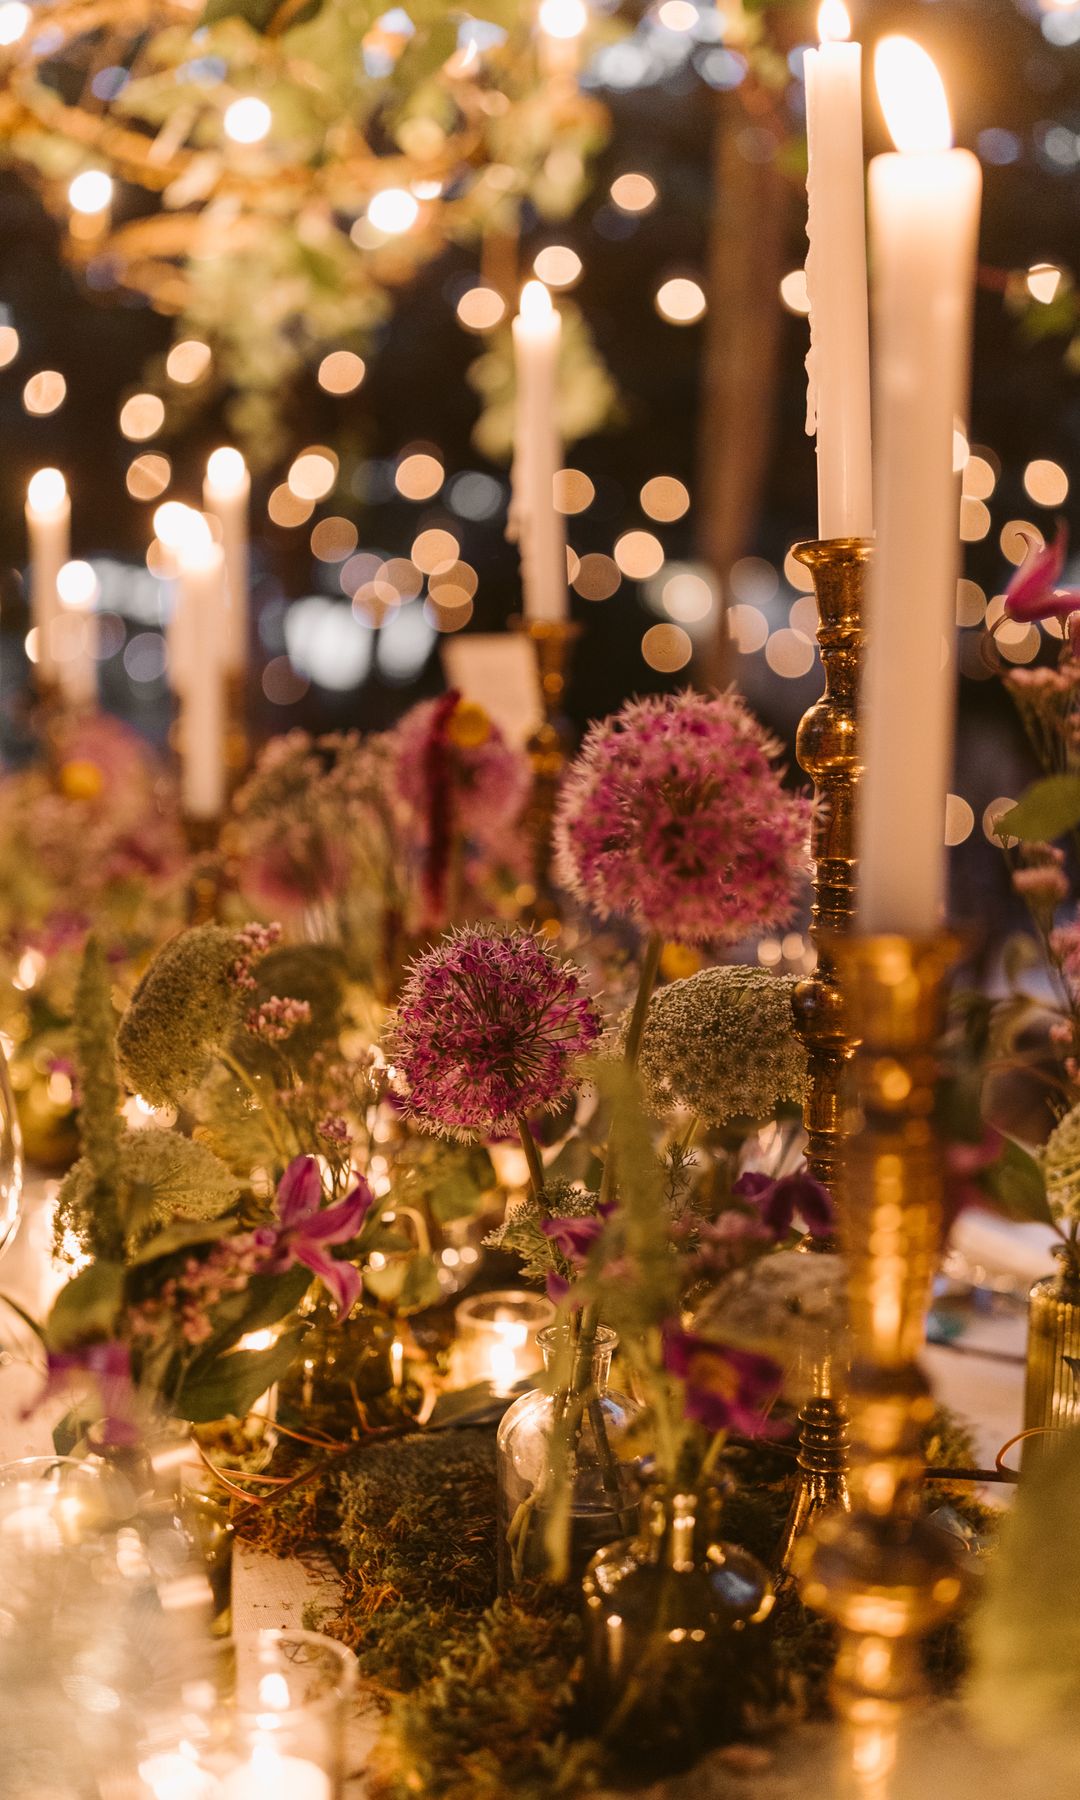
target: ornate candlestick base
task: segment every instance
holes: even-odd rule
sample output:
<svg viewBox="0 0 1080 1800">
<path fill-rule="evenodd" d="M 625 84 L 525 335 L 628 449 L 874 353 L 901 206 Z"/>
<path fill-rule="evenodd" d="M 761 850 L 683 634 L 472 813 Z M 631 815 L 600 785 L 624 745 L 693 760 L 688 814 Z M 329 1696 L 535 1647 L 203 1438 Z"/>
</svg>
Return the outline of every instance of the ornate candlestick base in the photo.
<svg viewBox="0 0 1080 1800">
<path fill-rule="evenodd" d="M 186 906 L 188 924 L 192 926 L 213 923 L 218 919 L 223 882 L 223 871 L 217 854 L 221 830 L 221 819 L 184 816 L 183 826 L 192 865 L 188 876 Z"/>
<path fill-rule="evenodd" d="M 552 822 L 560 783 L 573 742 L 561 712 L 573 646 L 580 635 L 581 627 L 570 621 L 518 620 L 513 623 L 531 639 L 535 649 L 545 718 L 527 744 L 533 771 L 533 790 L 526 820 L 533 846 L 533 883 L 535 895 L 530 911 L 536 923 L 557 923 L 560 914 L 550 878 Z"/>
<path fill-rule="evenodd" d="M 927 1632 L 946 1618 L 962 1592 L 955 1546 L 918 1513 L 923 1435 L 934 1405 L 918 1362 L 943 1219 L 943 1159 L 932 1121 L 937 1040 L 941 1029 L 944 981 L 957 952 L 954 940 L 945 935 L 916 939 L 884 935 L 837 937 L 829 942 L 857 1044 L 855 1071 L 863 1122 L 846 1144 L 837 1188 L 841 1242 L 847 1259 L 853 1362 L 847 1395 L 851 1427 L 851 1513 L 825 1517 L 795 1551 L 804 1601 L 841 1627 L 841 1647 L 833 1686 L 838 1708 L 858 1739 L 852 1754 L 864 1758 L 894 1735 L 900 1712 L 922 1687 L 918 1646 Z"/>
<path fill-rule="evenodd" d="M 798 984 L 794 1004 L 795 1026 L 809 1057 L 803 1116 L 807 1136 L 806 1159 L 810 1173 L 832 1188 L 850 1115 L 849 1075 L 854 1046 L 845 1023 L 840 989 L 825 938 L 851 928 L 855 890 L 855 807 L 859 772 L 857 737 L 858 684 L 863 640 L 863 598 L 872 545 L 868 540 L 844 538 L 798 544 L 792 554 L 812 571 L 819 618 L 817 634 L 824 672 L 824 692 L 801 720 L 795 745 L 799 764 L 816 784 L 812 850 L 815 878 L 810 934 L 819 954 L 816 971 Z M 832 1391 L 832 1357 L 828 1357 L 816 1372 L 814 1400 L 800 1414 L 800 1483 L 782 1542 L 780 1568 L 787 1570 L 795 1542 L 821 1512 L 848 1508 L 846 1418 Z M 812 1254 L 820 1240 L 809 1239 L 805 1248 Z"/>
</svg>

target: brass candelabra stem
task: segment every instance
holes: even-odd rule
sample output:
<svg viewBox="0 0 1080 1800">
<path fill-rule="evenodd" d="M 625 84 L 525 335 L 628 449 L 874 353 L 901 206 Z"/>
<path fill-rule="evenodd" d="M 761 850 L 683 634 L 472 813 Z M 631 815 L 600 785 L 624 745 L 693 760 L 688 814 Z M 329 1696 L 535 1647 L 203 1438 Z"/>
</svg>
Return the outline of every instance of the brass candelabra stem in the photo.
<svg viewBox="0 0 1080 1800">
<path fill-rule="evenodd" d="M 847 1262 L 852 1362 L 847 1392 L 851 1437 L 851 1512 L 825 1515 L 795 1552 L 804 1601 L 839 1624 L 841 1637 L 833 1694 L 854 1741 L 849 1745 L 855 1792 L 882 1793 L 901 1711 L 921 1689 L 920 1644 L 926 1633 L 945 1619 L 961 1594 L 955 1547 L 919 1513 L 919 1491 L 924 1468 L 922 1442 L 934 1405 L 919 1362 L 943 1219 L 943 1159 L 933 1122 L 934 1083 L 946 977 L 956 954 L 956 942 L 945 934 L 922 939 L 897 936 L 837 936 L 827 945 L 841 985 L 852 1038 L 861 1121 L 845 1144 L 836 1188 L 841 1242 Z"/>
<path fill-rule="evenodd" d="M 803 1113 L 807 1137 L 806 1160 L 810 1173 L 830 1187 L 834 1184 L 841 1148 L 850 1117 L 849 1076 L 854 1047 L 845 1024 L 840 987 L 828 948 L 828 936 L 850 930 L 855 900 L 855 813 L 858 779 L 857 713 L 865 580 L 872 549 L 868 539 L 845 538 L 797 544 L 793 553 L 812 573 L 819 617 L 817 634 L 825 677 L 823 693 L 801 720 L 795 745 L 799 764 L 816 785 L 812 852 L 815 872 L 810 934 L 819 955 L 815 972 L 797 985 L 794 1004 L 795 1026 L 809 1057 Z M 814 1371 L 812 1398 L 800 1409 L 799 1485 L 780 1548 L 780 1569 L 788 1569 L 796 1542 L 820 1513 L 848 1506 L 846 1417 L 834 1391 L 834 1356 L 828 1352 Z M 808 1239 L 807 1252 L 812 1254 L 819 1241 Z"/>
<path fill-rule="evenodd" d="M 838 539 L 799 544 L 793 553 L 813 574 L 819 617 L 817 636 L 824 670 L 824 691 L 799 724 L 795 750 L 801 769 L 814 780 L 816 801 L 812 845 L 814 889 L 810 934 L 819 955 L 816 971 L 798 985 L 795 1004 L 796 1027 L 807 1049 L 809 1065 L 804 1120 L 807 1133 L 806 1161 L 812 1175 L 828 1185 L 834 1180 L 850 1107 L 846 1094 L 853 1045 L 847 1027 L 828 938 L 851 930 L 855 898 L 855 812 L 859 773 L 857 730 L 858 687 L 863 639 L 863 596 L 872 545 L 865 539 Z"/>
<path fill-rule="evenodd" d="M 582 628 L 569 620 L 517 620 L 517 624 L 535 646 L 544 718 L 527 743 L 533 772 L 533 789 L 526 822 L 533 846 L 533 876 L 534 898 L 530 911 L 539 924 L 557 923 L 560 912 L 551 881 L 552 826 L 558 791 L 573 741 L 562 712 L 573 646 Z"/>
</svg>

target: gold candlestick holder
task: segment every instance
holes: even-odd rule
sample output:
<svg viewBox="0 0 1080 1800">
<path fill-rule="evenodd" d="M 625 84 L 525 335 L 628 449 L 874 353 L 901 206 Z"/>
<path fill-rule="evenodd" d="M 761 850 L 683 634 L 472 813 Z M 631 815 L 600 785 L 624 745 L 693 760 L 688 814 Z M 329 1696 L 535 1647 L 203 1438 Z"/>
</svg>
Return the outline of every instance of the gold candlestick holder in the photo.
<svg viewBox="0 0 1080 1800">
<path fill-rule="evenodd" d="M 855 810 L 859 775 L 857 711 L 863 636 L 863 608 L 866 574 L 873 548 L 868 539 L 842 538 L 798 544 L 792 554 L 812 572 L 818 611 L 817 637 L 824 671 L 824 690 L 800 722 L 796 743 L 798 764 L 816 785 L 812 851 L 815 875 L 810 935 L 818 954 L 816 971 L 797 985 L 794 1002 L 795 1027 L 807 1051 L 808 1068 L 803 1117 L 807 1136 L 806 1163 L 811 1174 L 831 1188 L 835 1181 L 841 1149 L 850 1120 L 850 1064 L 855 1049 L 846 1026 L 840 988 L 828 946 L 829 937 L 851 930 L 855 896 Z M 800 1410 L 799 1485 L 780 1547 L 779 1567 L 787 1571 L 796 1542 L 820 1513 L 848 1506 L 846 1416 L 834 1393 L 834 1357 L 826 1353 L 813 1373 L 812 1396 Z M 806 1252 L 813 1255 L 822 1240 L 807 1239 Z"/>
<path fill-rule="evenodd" d="M 573 647 L 581 633 L 581 627 L 570 620 L 515 620 L 515 625 L 530 638 L 536 655 L 544 718 L 526 744 L 533 771 L 532 793 L 526 821 L 533 846 L 533 877 L 534 897 L 530 910 L 535 921 L 543 925 L 556 924 L 560 915 L 551 880 L 552 825 L 559 788 L 573 742 L 562 712 Z"/>
<path fill-rule="evenodd" d="M 962 1593 L 956 1549 L 919 1511 L 924 1432 L 934 1411 L 932 1397 L 918 1361 L 942 1232 L 944 1160 L 933 1122 L 936 1049 L 942 1023 L 945 979 L 958 951 L 956 941 L 945 934 L 918 939 L 895 935 L 835 937 L 827 945 L 840 982 L 852 1037 L 861 1122 L 846 1142 L 836 1186 L 842 1247 L 847 1260 L 852 1363 L 847 1392 L 851 1437 L 851 1512 L 825 1515 L 795 1552 L 803 1599 L 841 1627 L 833 1695 L 849 1730 L 855 1792 L 882 1793 L 902 1711 L 921 1690 L 920 1645 L 926 1634 L 946 1618 Z"/>
</svg>

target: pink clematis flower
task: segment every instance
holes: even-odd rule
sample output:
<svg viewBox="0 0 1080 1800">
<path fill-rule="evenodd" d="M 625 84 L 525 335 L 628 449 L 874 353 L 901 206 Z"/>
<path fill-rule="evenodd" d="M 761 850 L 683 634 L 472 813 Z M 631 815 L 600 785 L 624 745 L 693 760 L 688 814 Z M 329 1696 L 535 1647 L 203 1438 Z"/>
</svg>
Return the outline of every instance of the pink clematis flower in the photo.
<svg viewBox="0 0 1080 1800">
<path fill-rule="evenodd" d="M 811 1236 L 826 1237 L 835 1229 L 835 1214 L 831 1196 L 827 1188 L 805 1171 L 777 1179 L 760 1172 L 748 1171 L 741 1175 L 733 1185 L 733 1195 L 748 1201 L 758 1209 L 761 1222 L 779 1242 L 788 1236 L 797 1215 Z"/>
<path fill-rule="evenodd" d="M 308 1268 L 323 1282 L 343 1317 L 349 1312 L 361 1294 L 362 1280 L 359 1270 L 349 1262 L 337 1261 L 329 1253 L 329 1247 L 348 1243 L 357 1236 L 375 1199 L 363 1178 L 346 1198 L 326 1208 L 322 1208 L 322 1179 L 316 1158 L 302 1155 L 292 1160 L 282 1177 L 277 1193 L 278 1227 L 264 1228 L 260 1235 L 271 1254 L 262 1266 L 265 1273 L 283 1273 L 299 1262 Z"/>
<path fill-rule="evenodd" d="M 1025 623 L 1052 617 L 1064 619 L 1080 609 L 1080 589 L 1058 587 L 1064 568 L 1068 542 L 1067 528 L 1062 524 L 1052 542 L 1040 543 L 1036 536 L 1022 527 L 1017 528 L 1029 546 L 1028 553 L 1008 583 L 1005 595 L 1005 612 L 1011 619 Z"/>
</svg>

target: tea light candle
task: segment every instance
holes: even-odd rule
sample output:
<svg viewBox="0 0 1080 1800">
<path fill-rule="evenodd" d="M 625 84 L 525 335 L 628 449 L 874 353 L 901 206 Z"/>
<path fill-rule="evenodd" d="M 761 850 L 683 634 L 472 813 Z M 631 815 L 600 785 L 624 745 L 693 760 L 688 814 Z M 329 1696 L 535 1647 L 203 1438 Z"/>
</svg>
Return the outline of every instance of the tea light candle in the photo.
<svg viewBox="0 0 1080 1800">
<path fill-rule="evenodd" d="M 228 609 L 227 618 L 227 665 L 230 673 L 241 674 L 246 668 L 248 657 L 249 606 L 249 562 L 248 517 L 251 485 L 249 473 L 243 455 L 234 447 L 224 446 L 213 451 L 208 460 L 203 490 L 204 511 L 219 521 L 225 561 Z"/>
<path fill-rule="evenodd" d="M 52 645 L 52 624 L 61 609 L 56 587 L 59 571 L 69 559 L 71 504 L 63 474 L 54 467 L 38 470 L 28 484 L 25 514 L 30 556 L 30 587 L 32 622 L 36 631 L 37 669 L 39 680 L 46 686 L 56 680 L 56 670 Z"/>
<path fill-rule="evenodd" d="M 516 1290 L 499 1290 L 464 1300 L 454 1311 L 457 1334 L 453 1359 L 455 1374 L 462 1386 L 488 1382 L 497 1397 L 508 1397 L 520 1380 L 538 1371 L 543 1361 L 536 1335 L 554 1321 L 555 1309 L 544 1296 Z"/>
<path fill-rule="evenodd" d="M 220 1800 L 331 1800 L 332 1790 L 329 1775 L 308 1759 L 281 1753 L 268 1738 L 254 1743 L 249 1759 L 225 1775 L 220 1784 Z"/>
</svg>

